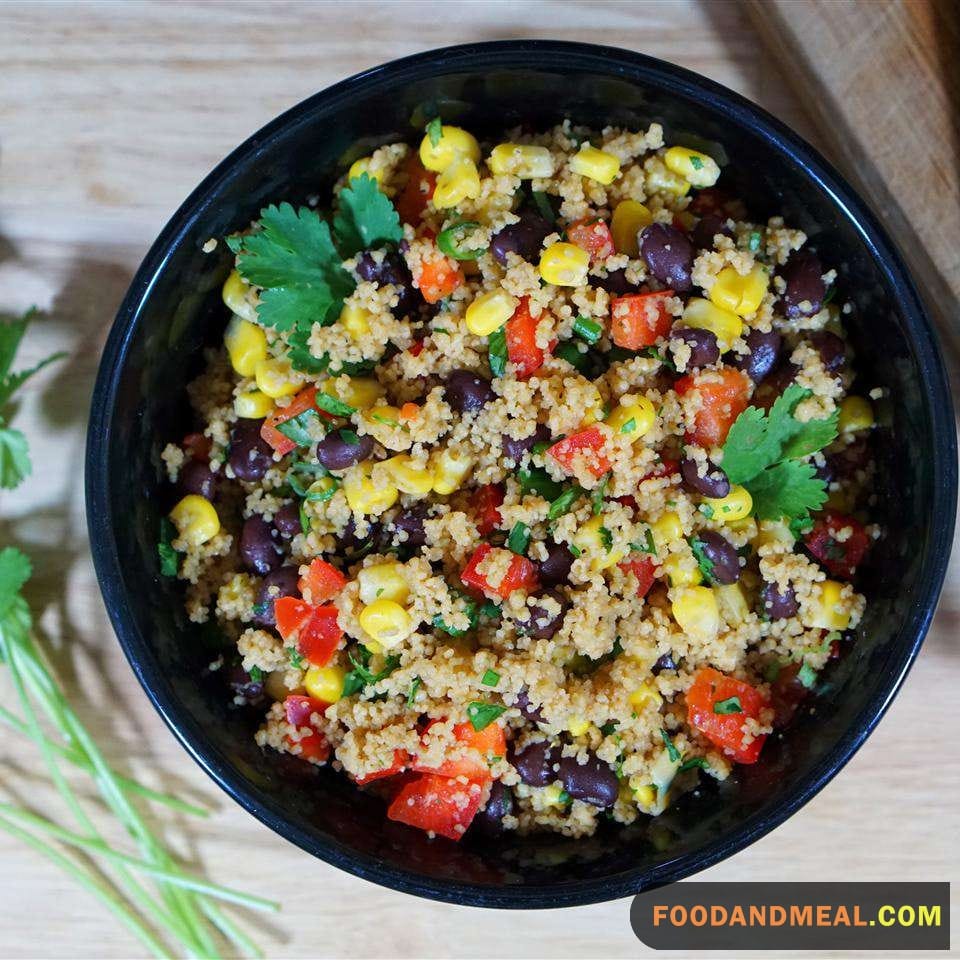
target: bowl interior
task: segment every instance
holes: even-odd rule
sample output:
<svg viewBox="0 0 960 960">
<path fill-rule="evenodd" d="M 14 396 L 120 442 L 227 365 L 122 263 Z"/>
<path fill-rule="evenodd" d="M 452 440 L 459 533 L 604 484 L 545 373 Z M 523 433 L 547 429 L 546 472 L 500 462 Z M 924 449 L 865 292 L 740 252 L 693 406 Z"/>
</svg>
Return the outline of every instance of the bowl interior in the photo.
<svg viewBox="0 0 960 960">
<path fill-rule="evenodd" d="M 518 43 L 411 58 L 339 85 L 275 121 L 218 168 L 171 222 L 136 279 L 121 312 L 102 368 L 91 423 L 89 475 L 91 537 L 108 606 L 128 655 L 155 703 L 195 756 L 233 795 L 274 828 L 316 854 L 370 879 L 442 899 L 501 906 L 550 906 L 623 896 L 649 884 L 678 878 L 747 843 L 800 805 L 841 766 L 882 712 L 922 637 L 940 583 L 953 513 L 954 458 L 944 381 L 911 291 L 875 255 L 875 243 L 827 182 L 819 182 L 820 168 L 792 155 L 790 135 L 767 126 L 738 99 L 675 68 L 634 55 L 574 45 Z M 659 819 L 621 828 L 611 822 L 593 838 L 575 841 L 554 837 L 430 842 L 417 831 L 386 821 L 382 801 L 355 790 L 344 778 L 258 749 L 252 741 L 258 714 L 232 708 L 221 681 L 203 670 L 217 650 L 216 632 L 185 621 L 179 584 L 159 577 L 156 546 L 160 516 L 170 502 L 163 487 L 160 450 L 188 426 L 183 387 L 201 366 L 200 348 L 219 339 L 227 316 L 218 294 L 232 259 L 222 242 L 213 254 L 201 253 L 204 242 L 242 227 L 270 202 L 328 196 L 330 184 L 349 162 L 381 143 L 402 139 L 417 143 L 425 121 L 438 109 L 447 120 L 493 136 L 515 125 L 539 127 L 568 119 L 599 128 L 610 123 L 639 130 L 653 120 L 664 124 L 667 141 L 697 145 L 726 160 L 722 184 L 746 200 L 754 218 L 778 215 L 807 232 L 824 263 L 838 269 L 841 297 L 856 304 L 847 321 L 864 389 L 882 385 L 888 392 L 879 407 L 880 480 L 874 516 L 887 526 L 861 582 L 870 604 L 850 651 L 828 674 L 813 716 L 803 716 L 784 737 L 768 744 L 759 763 L 684 798 Z"/>
</svg>

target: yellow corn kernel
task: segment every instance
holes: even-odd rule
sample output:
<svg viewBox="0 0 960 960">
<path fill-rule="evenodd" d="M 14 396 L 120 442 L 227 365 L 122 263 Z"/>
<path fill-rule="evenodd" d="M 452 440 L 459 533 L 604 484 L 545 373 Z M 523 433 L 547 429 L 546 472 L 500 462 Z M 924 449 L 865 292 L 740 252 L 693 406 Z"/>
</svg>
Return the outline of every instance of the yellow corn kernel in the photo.
<svg viewBox="0 0 960 960">
<path fill-rule="evenodd" d="M 433 491 L 441 495 L 448 495 L 458 489 L 469 474 L 474 464 L 474 459 L 458 450 L 447 448 L 434 453 L 431 459 L 431 465 L 434 477 Z"/>
<path fill-rule="evenodd" d="M 520 301 L 501 289 L 482 294 L 474 299 L 467 308 L 465 315 L 465 323 L 469 331 L 478 336 L 486 337 L 498 330 L 512 317 Z"/>
<path fill-rule="evenodd" d="M 678 146 L 668 148 L 664 157 L 664 161 L 668 169 L 680 176 L 684 177 L 690 184 L 699 188 L 709 187 L 715 184 L 720 174 L 720 169 L 717 163 L 709 156 L 701 152 Z"/>
<path fill-rule="evenodd" d="M 493 148 L 487 162 L 488 168 L 495 174 L 500 175 L 504 174 L 516 176 L 522 179 L 545 178 L 552 177 L 555 171 L 553 156 L 548 148 L 541 146 L 502 143 Z"/>
<path fill-rule="evenodd" d="M 819 584 L 819 595 L 800 616 L 805 626 L 813 628 L 820 628 L 830 631 L 842 631 L 848 628 L 850 620 L 850 609 L 842 600 L 843 583 L 831 580 L 826 580 Z"/>
<path fill-rule="evenodd" d="M 567 730 L 572 736 L 577 737 L 582 736 L 587 733 L 590 727 L 590 723 L 587 719 L 577 716 L 569 719 L 567 723 Z"/>
<path fill-rule="evenodd" d="M 548 283 L 559 286 L 580 286 L 586 284 L 590 261 L 590 256 L 588 252 L 573 244 L 562 242 L 553 244 L 544 251 L 540 259 L 539 270 L 541 277 Z"/>
<path fill-rule="evenodd" d="M 248 322 L 255 322 L 257 318 L 256 308 L 250 300 L 251 289 L 242 279 L 237 271 L 233 270 L 229 275 L 224 283 L 222 290 L 222 298 L 225 304 L 232 312 Z"/>
<path fill-rule="evenodd" d="M 682 522 L 678 514 L 674 511 L 668 511 L 649 526 L 658 550 L 662 551 L 671 544 L 683 538 L 684 534 Z"/>
<path fill-rule="evenodd" d="M 628 701 L 635 712 L 639 712 L 649 704 L 653 704 L 658 708 L 662 705 L 663 699 L 658 689 L 647 680 L 629 695 Z"/>
<path fill-rule="evenodd" d="M 375 485 L 371 477 L 373 465 L 370 461 L 365 461 L 351 468 L 344 477 L 342 487 L 349 506 L 354 513 L 376 516 L 381 514 L 392 506 L 397 501 L 399 494 L 397 487 L 391 484 Z"/>
<path fill-rule="evenodd" d="M 570 169 L 575 173 L 605 185 L 610 184 L 616 177 L 620 170 L 620 160 L 615 155 L 588 145 L 583 145 L 577 154 L 570 159 Z"/>
<path fill-rule="evenodd" d="M 376 655 L 382 654 L 383 648 L 381 644 L 372 639 L 365 639 L 362 644 L 371 654 Z"/>
<path fill-rule="evenodd" d="M 718 585 L 713 588 L 716 595 L 719 609 L 726 623 L 731 626 L 736 626 L 745 622 L 750 613 L 750 608 L 741 583 L 736 583 L 725 585 Z"/>
<path fill-rule="evenodd" d="M 394 600 L 379 599 L 364 607 L 358 617 L 359 624 L 368 635 L 385 649 L 389 649 L 400 643 L 413 632 L 415 625 L 408 611 Z"/>
<path fill-rule="evenodd" d="M 608 549 L 604 541 L 606 536 L 602 532 L 604 525 L 604 519 L 602 515 L 593 517 L 579 527 L 574 537 L 574 543 L 579 549 L 590 557 L 590 565 L 592 570 L 601 570 L 609 568 L 617 564 L 626 554 L 626 550 L 621 547 Z"/>
<path fill-rule="evenodd" d="M 703 504 L 709 507 L 712 513 L 708 513 L 709 517 L 715 521 L 724 524 L 744 519 L 751 513 L 753 506 L 752 498 L 749 492 L 743 487 L 739 485 L 732 485 L 730 491 L 726 497 L 720 498 L 704 498 Z"/>
<path fill-rule="evenodd" d="M 692 553 L 685 552 L 671 554 L 661 562 L 664 573 L 668 576 L 671 586 L 695 586 L 702 582 L 702 573 Z"/>
<path fill-rule="evenodd" d="M 742 335 L 743 324 L 741 318 L 736 314 L 717 306 L 708 300 L 701 298 L 691 298 L 686 305 L 682 317 L 683 324 L 689 327 L 704 329 L 714 333 L 722 350 L 729 349 L 733 342 Z"/>
<path fill-rule="evenodd" d="M 238 417 L 249 419 L 260 419 L 269 415 L 274 406 L 273 399 L 258 389 L 236 395 L 233 406 Z"/>
<path fill-rule="evenodd" d="M 872 406 L 868 400 L 862 397 L 852 395 L 845 398 L 840 405 L 838 423 L 838 429 L 841 434 L 851 433 L 870 429 L 876 424 Z"/>
<path fill-rule="evenodd" d="M 541 789 L 540 798 L 541 804 L 553 806 L 562 804 L 564 797 L 564 790 L 559 784 L 553 783 Z"/>
<path fill-rule="evenodd" d="M 183 497 L 174 507 L 168 516 L 177 529 L 179 537 L 192 546 L 199 546 L 211 540 L 220 531 L 220 521 L 214 506 L 206 498 L 193 494 Z"/>
<path fill-rule="evenodd" d="M 748 517 L 738 521 L 733 521 L 727 524 L 728 530 L 740 536 L 746 541 L 751 541 L 757 536 L 758 528 L 756 521 L 753 517 Z"/>
<path fill-rule="evenodd" d="M 241 376 L 248 377 L 254 374 L 257 364 L 267 358 L 267 338 L 262 328 L 235 314 L 228 323 L 224 336 L 224 342 L 233 369 Z"/>
<path fill-rule="evenodd" d="M 687 179 L 669 170 L 661 160 L 650 162 L 645 174 L 645 186 L 648 194 L 657 192 L 674 194 L 679 197 L 684 196 L 690 189 L 691 184 Z"/>
<path fill-rule="evenodd" d="M 372 378 L 355 377 L 349 379 L 344 387 L 342 378 L 330 379 L 324 382 L 322 389 L 327 395 L 340 399 L 359 410 L 366 410 L 373 406 L 382 395 L 383 390 L 378 381 Z"/>
<path fill-rule="evenodd" d="M 443 125 L 438 142 L 434 145 L 429 134 L 424 137 L 419 148 L 420 159 L 425 169 L 436 172 L 444 172 L 456 159 L 465 158 L 475 163 L 479 162 L 481 154 L 478 142 L 470 133 L 458 127 Z"/>
<path fill-rule="evenodd" d="M 270 358 L 259 361 L 256 365 L 254 375 L 258 388 L 265 394 L 274 399 L 291 395 L 299 391 L 304 382 L 302 375 L 295 371 L 287 361 Z"/>
<path fill-rule="evenodd" d="M 787 524 L 780 521 L 760 520 L 758 534 L 752 540 L 754 548 L 759 551 L 762 546 L 780 545 L 786 552 L 792 550 L 795 540 Z"/>
<path fill-rule="evenodd" d="M 636 801 L 644 807 L 651 807 L 655 805 L 657 798 L 657 790 L 653 785 L 643 783 L 639 777 L 635 776 L 629 779 L 629 784 L 634 794 Z"/>
<path fill-rule="evenodd" d="M 354 304 L 345 304 L 339 316 L 339 322 L 347 331 L 353 340 L 357 341 L 369 333 L 370 329 L 369 321 L 371 317 L 370 312 L 365 309 Z"/>
<path fill-rule="evenodd" d="M 409 596 L 409 589 L 402 564 L 395 562 L 384 562 L 362 568 L 357 575 L 360 601 L 367 605 L 379 599 L 390 600 L 403 605 Z"/>
<path fill-rule="evenodd" d="M 371 156 L 365 156 L 355 161 L 350 167 L 348 171 L 348 180 L 358 178 L 365 173 L 372 179 L 379 183 L 381 178 L 381 174 L 373 172 L 370 168 Z"/>
<path fill-rule="evenodd" d="M 585 396 L 583 405 L 585 409 L 585 413 L 581 422 L 583 426 L 598 422 L 603 419 L 605 412 L 603 396 L 595 385 L 590 384 L 590 394 L 592 399 L 588 401 Z"/>
<path fill-rule="evenodd" d="M 708 642 L 716 638 L 720 628 L 720 616 L 716 598 L 711 588 L 704 586 L 677 587 L 673 592 L 672 611 L 674 618 L 683 631 L 690 637 L 701 642 Z"/>
<path fill-rule="evenodd" d="M 322 667 L 310 666 L 303 677 L 303 684 L 310 696 L 328 704 L 336 703 L 343 695 L 345 672 L 341 667 L 335 666 Z"/>
<path fill-rule="evenodd" d="M 769 285 L 769 275 L 762 265 L 755 265 L 746 276 L 741 275 L 735 268 L 730 266 L 723 268 L 717 276 L 709 294 L 710 300 L 717 308 L 743 316 L 755 313 L 760 305 Z"/>
<path fill-rule="evenodd" d="M 423 464 L 407 455 L 398 455 L 384 461 L 382 465 L 386 468 L 391 478 L 399 490 L 403 493 L 414 496 L 421 497 L 426 495 L 432 491 L 435 479 L 433 469 L 429 463 Z"/>
<path fill-rule="evenodd" d="M 616 433 L 626 435 L 631 442 L 645 435 L 654 425 L 656 421 L 656 411 L 651 401 L 644 397 L 639 397 L 635 402 L 629 405 L 619 404 L 607 418 L 606 422 Z"/>
<path fill-rule="evenodd" d="M 432 200 L 435 207 L 439 209 L 448 209 L 456 206 L 466 199 L 476 199 L 480 192 L 480 179 L 476 164 L 473 160 L 462 157 L 453 161 L 438 177 Z"/>
<path fill-rule="evenodd" d="M 646 206 L 638 201 L 628 199 L 620 202 L 614 210 L 611 221 L 611 231 L 616 252 L 635 259 L 639 254 L 638 233 L 653 222 L 652 214 Z"/>
</svg>

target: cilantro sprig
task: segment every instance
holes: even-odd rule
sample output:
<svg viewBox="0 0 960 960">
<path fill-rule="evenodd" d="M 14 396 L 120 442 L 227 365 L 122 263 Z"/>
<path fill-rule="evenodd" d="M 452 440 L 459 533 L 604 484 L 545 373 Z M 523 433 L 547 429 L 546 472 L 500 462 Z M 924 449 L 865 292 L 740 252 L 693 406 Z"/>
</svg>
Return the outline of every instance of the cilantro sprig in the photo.
<svg viewBox="0 0 960 960">
<path fill-rule="evenodd" d="M 741 413 L 729 431 L 723 450 L 723 468 L 731 483 L 743 485 L 752 496 L 755 514 L 759 519 L 805 521 L 811 512 L 821 508 L 827 497 L 826 484 L 817 476 L 813 465 L 803 459 L 829 444 L 837 435 L 837 412 L 825 419 L 799 421 L 794 415 L 797 407 L 811 392 L 793 383 L 775 402 L 768 413 L 756 407 L 749 407 Z"/>
</svg>

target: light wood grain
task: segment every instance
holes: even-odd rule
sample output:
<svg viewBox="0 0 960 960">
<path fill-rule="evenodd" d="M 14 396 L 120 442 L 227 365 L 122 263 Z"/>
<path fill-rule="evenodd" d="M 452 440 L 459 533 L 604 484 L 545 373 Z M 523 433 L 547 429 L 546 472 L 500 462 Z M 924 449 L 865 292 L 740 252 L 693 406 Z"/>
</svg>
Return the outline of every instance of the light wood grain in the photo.
<svg viewBox="0 0 960 960">
<path fill-rule="evenodd" d="M 726 3 L 513 3 L 159 4 L 7 4 L 0 7 L 0 305 L 13 313 L 35 302 L 49 314 L 25 344 L 25 359 L 38 358 L 53 348 L 69 350 L 72 358 L 30 384 L 17 418 L 30 437 L 38 470 L 26 488 L 3 496 L 2 542 L 18 542 L 35 557 L 38 572 L 29 592 L 54 661 L 82 715 L 120 768 L 209 802 L 217 812 L 205 825 L 164 817 L 178 850 L 218 880 L 281 899 L 284 912 L 258 931 L 271 955 L 291 957 L 628 957 L 646 953 L 629 932 L 626 901 L 560 912 L 495 914 L 414 900 L 347 876 L 289 846 L 218 793 L 168 733 L 136 685 L 109 628 L 88 555 L 80 478 L 87 404 L 102 342 L 132 272 L 166 218 L 216 161 L 276 113 L 337 79 L 396 56 L 455 42 L 522 36 L 547 36 L 615 43 L 681 63 L 735 88 L 809 135 L 813 127 L 738 6 Z M 958 779 L 956 759 L 958 574 L 953 568 L 943 608 L 917 665 L 880 728 L 837 780 L 791 821 L 761 842 L 703 875 L 712 879 L 948 879 L 955 875 Z M 26 849 L 0 836 L 1 956 L 123 957 L 138 954 L 136 944 L 89 898 Z M 2 790 L 47 806 L 35 755 L 5 735 L 0 750 Z M 0 675 L 0 699 L 10 699 L 6 678 Z"/>
</svg>

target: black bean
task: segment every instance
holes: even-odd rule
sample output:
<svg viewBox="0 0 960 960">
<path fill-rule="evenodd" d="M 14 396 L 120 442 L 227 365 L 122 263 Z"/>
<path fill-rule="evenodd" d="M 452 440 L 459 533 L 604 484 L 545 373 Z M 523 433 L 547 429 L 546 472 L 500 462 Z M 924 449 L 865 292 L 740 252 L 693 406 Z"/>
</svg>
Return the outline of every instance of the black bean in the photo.
<svg viewBox="0 0 960 960">
<path fill-rule="evenodd" d="M 522 782 L 528 785 L 539 787 L 546 786 L 558 779 L 558 774 L 554 769 L 560 758 L 559 750 L 551 745 L 548 739 L 529 744 L 522 751 L 513 753 L 511 761 L 518 773 Z"/>
<path fill-rule="evenodd" d="M 250 676 L 239 664 L 229 668 L 226 674 L 227 683 L 234 695 L 240 697 L 249 702 L 258 700 L 263 694 L 263 680 L 254 681 Z"/>
<path fill-rule="evenodd" d="M 271 447 L 259 434 L 264 421 L 260 419 L 239 419 L 231 432 L 229 462 L 235 476 L 242 481 L 249 482 L 260 480 L 273 464 L 273 452 Z"/>
<path fill-rule="evenodd" d="M 709 563 L 711 567 L 709 575 L 713 582 L 723 585 L 728 585 L 736 582 L 740 576 L 740 570 L 739 557 L 735 548 L 725 537 L 714 531 L 705 530 L 697 534 L 696 538 L 703 556 Z"/>
<path fill-rule="evenodd" d="M 504 434 L 502 438 L 502 447 L 504 456 L 518 464 L 522 461 L 524 454 L 529 452 L 537 442 L 548 442 L 551 438 L 550 430 L 543 424 L 537 426 L 533 433 L 518 440 Z"/>
<path fill-rule="evenodd" d="M 256 597 L 256 611 L 252 622 L 256 626 L 266 629 L 274 627 L 276 623 L 274 608 L 274 601 L 282 597 L 299 595 L 299 572 L 297 566 L 283 566 L 263 576 Z"/>
<path fill-rule="evenodd" d="M 317 443 L 316 456 L 321 465 L 329 470 L 344 470 L 358 463 L 367 459 L 372 455 L 374 446 L 373 438 L 367 435 L 359 436 L 356 443 L 352 442 L 354 438 L 344 439 L 340 430 L 333 430 Z"/>
<path fill-rule="evenodd" d="M 681 341 L 689 345 L 690 349 L 690 356 L 685 365 L 687 370 L 709 366 L 716 363 L 720 356 L 720 352 L 716 336 L 713 332 L 697 328 L 675 327 L 670 331 L 670 340 Z"/>
<path fill-rule="evenodd" d="M 534 707 L 529 698 L 527 688 L 523 688 L 517 695 L 514 704 L 524 717 L 530 722 L 538 724 L 543 722 L 542 710 L 541 707 Z"/>
<path fill-rule="evenodd" d="M 590 278 L 591 283 L 605 290 L 609 293 L 615 296 L 619 296 L 631 293 L 637 289 L 635 285 L 629 282 L 624 269 L 610 270 L 605 278 Z"/>
<path fill-rule="evenodd" d="M 392 521 L 392 528 L 396 531 L 402 531 L 407 535 L 403 544 L 409 547 L 416 548 L 422 547 L 426 542 L 426 536 L 424 528 L 424 520 L 428 517 L 429 509 L 427 503 L 419 502 L 401 511 Z"/>
<path fill-rule="evenodd" d="M 684 292 L 692 288 L 691 274 L 695 251 L 691 242 L 681 231 L 671 225 L 656 223 L 646 227 L 639 233 L 640 252 L 652 275 L 676 292 Z"/>
<path fill-rule="evenodd" d="M 178 485 L 182 496 L 190 494 L 199 495 L 211 501 L 216 497 L 219 475 L 211 470 L 207 462 L 196 460 L 190 460 L 181 468 L 178 480 Z"/>
<path fill-rule="evenodd" d="M 825 285 L 822 278 L 823 268 L 817 256 L 811 252 L 803 251 L 793 255 L 781 269 L 780 274 L 787 286 L 782 296 L 785 315 L 789 318 L 794 318 L 813 315 L 821 309 L 825 291 Z"/>
<path fill-rule="evenodd" d="M 538 259 L 544 238 L 556 230 L 555 225 L 534 212 L 527 210 L 520 213 L 520 220 L 501 229 L 492 239 L 490 249 L 497 261 L 503 265 L 507 265 L 507 254 L 513 252 L 523 259 L 531 262 Z"/>
<path fill-rule="evenodd" d="M 781 394 L 794 382 L 799 371 L 799 367 L 791 362 L 786 362 L 777 367 L 774 371 L 765 381 L 762 388 L 765 394 L 775 398 Z"/>
<path fill-rule="evenodd" d="M 748 349 L 747 353 L 734 355 L 733 360 L 733 365 L 745 373 L 755 383 L 761 382 L 772 372 L 778 361 L 782 340 L 780 334 L 775 331 L 765 332 L 753 330 L 744 338 Z"/>
<path fill-rule="evenodd" d="M 241 530 L 240 545 L 240 555 L 248 569 L 262 575 L 266 574 L 280 566 L 282 559 L 282 554 L 272 525 L 266 522 L 261 515 L 255 514 L 245 521 Z"/>
<path fill-rule="evenodd" d="M 831 373 L 836 373 L 843 369 L 846 362 L 846 348 L 843 339 L 830 331 L 820 330 L 809 334 L 809 342 L 817 351 L 826 370 Z"/>
<path fill-rule="evenodd" d="M 855 440 L 841 450 L 826 456 L 827 467 L 835 476 L 841 479 L 852 479 L 859 472 L 866 468 L 871 458 L 871 452 L 869 442 L 864 436 Z"/>
<path fill-rule="evenodd" d="M 281 537 L 285 539 L 290 539 L 301 533 L 301 527 L 299 505 L 293 501 L 280 507 L 274 515 L 273 523 Z"/>
<path fill-rule="evenodd" d="M 706 214 L 697 224 L 692 232 L 691 236 L 694 246 L 700 249 L 712 249 L 714 245 L 714 238 L 718 233 L 728 237 L 733 237 L 733 233 L 727 223 L 727 219 L 715 214 Z"/>
<path fill-rule="evenodd" d="M 781 728 L 789 724 L 804 701 L 810 696 L 810 692 L 799 678 L 799 672 L 803 664 L 796 662 L 782 666 L 770 688 L 770 705 L 773 709 L 774 713 L 773 723 L 776 728 Z"/>
<path fill-rule="evenodd" d="M 539 564 L 539 581 L 545 586 L 558 586 L 566 583 L 574 558 L 566 544 L 561 544 L 551 541 L 547 541 L 546 546 L 548 553 L 547 558 Z"/>
<path fill-rule="evenodd" d="M 672 652 L 661 655 L 652 667 L 652 672 L 655 676 L 664 671 L 676 671 L 677 665 L 672 655 Z"/>
<path fill-rule="evenodd" d="M 727 496 L 730 490 L 730 483 L 725 473 L 710 460 L 706 460 L 706 471 L 702 476 L 699 471 L 699 466 L 702 461 L 691 458 L 684 458 L 680 465 L 680 471 L 684 481 L 692 490 L 710 498 L 721 498 Z"/>
<path fill-rule="evenodd" d="M 575 757 L 563 757 L 559 763 L 559 772 L 564 788 L 571 798 L 584 801 L 598 807 L 605 808 L 613 805 L 619 794 L 619 783 L 615 773 L 609 764 L 590 753 L 586 762 L 581 765 Z"/>
<path fill-rule="evenodd" d="M 495 394 L 490 385 L 489 381 L 472 371 L 463 369 L 458 369 L 453 371 L 447 376 L 445 386 L 445 398 L 452 408 L 461 413 L 475 413 L 479 411 L 489 402 L 495 399 Z"/>
<path fill-rule="evenodd" d="M 369 521 L 369 528 L 367 534 L 359 538 L 356 533 L 355 519 L 351 516 L 348 520 L 342 532 L 335 537 L 338 552 L 349 558 L 361 552 L 366 553 L 371 545 L 375 547 L 382 539 L 382 527 L 378 521 Z"/>
<path fill-rule="evenodd" d="M 486 805 L 476 816 L 473 823 L 478 831 L 485 836 L 492 837 L 498 836 L 503 830 L 503 818 L 513 812 L 513 802 L 511 790 L 497 780 L 493 782 Z"/>
<path fill-rule="evenodd" d="M 412 277 L 404 259 L 399 253 L 387 252 L 379 263 L 370 252 L 364 252 L 358 257 L 356 270 L 361 279 L 376 282 L 381 285 L 389 284 L 395 287 L 400 301 L 392 312 L 399 317 L 407 316 L 415 311 L 423 302 L 422 296 L 412 283 Z"/>
<path fill-rule="evenodd" d="M 788 619 L 796 615 L 798 609 L 798 605 L 794 589 L 790 585 L 782 593 L 775 583 L 767 582 L 760 592 L 761 606 L 760 614 L 771 620 L 777 620 Z"/>
<path fill-rule="evenodd" d="M 527 608 L 527 612 L 522 619 L 517 619 L 515 623 L 523 634 L 534 639 L 549 639 L 553 637 L 562 625 L 566 613 L 570 605 L 569 600 L 557 591 L 550 591 L 542 596 L 553 600 L 561 608 L 556 612 L 551 612 L 540 602 L 536 602 Z"/>
</svg>

